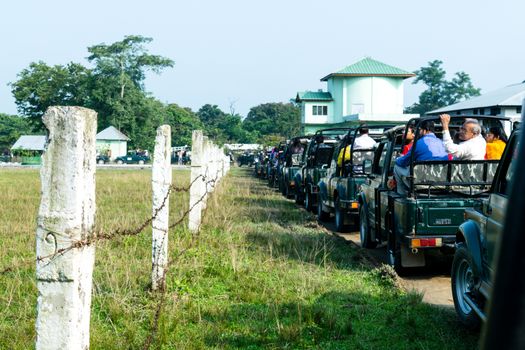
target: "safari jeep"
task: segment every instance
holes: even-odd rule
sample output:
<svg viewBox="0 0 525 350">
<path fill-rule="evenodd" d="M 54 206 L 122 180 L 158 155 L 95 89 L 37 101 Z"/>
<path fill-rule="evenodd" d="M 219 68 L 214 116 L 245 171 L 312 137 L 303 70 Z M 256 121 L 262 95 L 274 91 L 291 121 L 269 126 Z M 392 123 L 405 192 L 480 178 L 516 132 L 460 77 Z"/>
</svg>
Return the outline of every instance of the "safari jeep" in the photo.
<svg viewBox="0 0 525 350">
<path fill-rule="evenodd" d="M 484 309 L 491 294 L 492 287 L 493 263 L 496 244 L 500 238 L 506 210 L 509 185 L 513 177 L 513 163 L 517 158 L 518 142 L 521 132 L 517 131 L 511 136 L 493 181 L 488 198 L 482 199 L 480 203 L 472 208 L 465 211 L 465 222 L 459 226 L 455 237 L 456 249 L 453 262 L 451 276 L 452 292 L 455 309 L 460 320 L 467 328 L 475 328 L 479 326 L 481 320 L 485 321 L 486 317 Z M 518 273 L 516 278 L 523 278 Z"/>
<path fill-rule="evenodd" d="M 457 228 L 463 221 L 464 210 L 476 206 L 482 197 L 486 196 L 499 162 L 485 160 L 415 161 L 412 156 L 409 167 L 411 175 L 406 178 L 410 184 L 407 197 L 401 196 L 395 191 L 387 188 L 388 178 L 392 175 L 397 153 L 404 141 L 400 141 L 399 132 L 394 130 L 381 141 L 375 156 L 372 173 L 366 184 L 362 185 L 360 199 L 360 234 L 363 247 L 371 248 L 386 241 L 387 247 L 388 262 L 401 274 L 405 268 L 426 266 L 426 254 L 433 253 L 453 254 Z M 419 126 L 425 120 L 436 121 L 436 137 L 442 137 L 437 117 L 413 118 L 409 123 L 414 124 L 416 136 L 412 150 L 417 146 Z M 450 130 L 459 129 L 465 118 L 453 117 Z M 507 118 L 490 117 L 487 123 L 501 122 Z M 481 123 L 484 117 L 478 117 Z"/>
<path fill-rule="evenodd" d="M 305 208 L 309 211 L 312 211 L 317 201 L 317 197 L 319 190 L 318 183 L 321 177 L 325 176 L 332 157 L 333 151 L 336 144 L 350 129 L 348 128 L 331 128 L 317 131 L 310 141 L 303 156 L 303 167 L 295 175 L 295 202 L 302 205 L 304 201 Z"/>
<path fill-rule="evenodd" d="M 295 192 L 295 185 L 296 187 L 295 177 L 296 173 L 300 170 L 303 164 L 304 154 L 306 148 L 312 136 L 300 136 L 290 139 L 284 152 L 283 163 L 282 167 L 279 170 L 279 187 L 282 193 L 286 198 L 290 198 Z M 300 152 L 294 151 L 294 145 L 297 143 L 301 145 Z"/>
<path fill-rule="evenodd" d="M 282 166 L 283 160 L 283 153 L 286 147 L 286 141 L 281 141 L 277 147 L 277 151 L 267 164 L 267 173 L 268 185 L 271 187 L 277 187 L 279 183 L 279 176 L 280 170 Z"/>
<path fill-rule="evenodd" d="M 317 211 L 317 216 L 320 221 L 325 221 L 330 217 L 330 213 L 334 212 L 336 231 L 341 232 L 346 230 L 352 218 L 356 219 L 358 214 L 358 195 L 360 186 L 368 180 L 367 174 L 364 170 L 364 165 L 366 162 L 370 163 L 374 157 L 374 149 L 366 149 L 354 150 L 354 141 L 362 126 L 349 131 L 345 137 L 341 140 L 335 148 L 333 153 L 330 167 L 327 171 L 326 176 L 322 177 L 319 182 L 319 191 Z M 370 136 L 377 139 L 382 136 L 382 129 L 386 126 L 375 126 L 376 130 L 379 128 L 381 132 L 380 134 L 370 132 Z"/>
</svg>

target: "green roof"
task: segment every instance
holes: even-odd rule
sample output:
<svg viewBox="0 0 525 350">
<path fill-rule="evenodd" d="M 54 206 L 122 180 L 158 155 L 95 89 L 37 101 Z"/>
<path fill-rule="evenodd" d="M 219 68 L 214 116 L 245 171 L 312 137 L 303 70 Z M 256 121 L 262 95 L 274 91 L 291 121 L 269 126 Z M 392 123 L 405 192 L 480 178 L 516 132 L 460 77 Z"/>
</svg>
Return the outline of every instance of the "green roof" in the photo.
<svg viewBox="0 0 525 350">
<path fill-rule="evenodd" d="M 296 98 L 296 102 L 307 101 L 333 101 L 333 99 L 330 93 L 328 92 L 319 91 L 315 92 L 309 91 L 306 91 L 302 92 L 298 92 Z"/>
<path fill-rule="evenodd" d="M 396 77 L 407 78 L 415 76 L 415 74 L 406 71 L 383 63 L 375 60 L 369 57 L 367 57 L 334 73 L 332 73 L 321 79 L 321 81 L 325 81 L 332 77 L 339 76 L 343 77 L 360 76 L 377 76 Z"/>
</svg>

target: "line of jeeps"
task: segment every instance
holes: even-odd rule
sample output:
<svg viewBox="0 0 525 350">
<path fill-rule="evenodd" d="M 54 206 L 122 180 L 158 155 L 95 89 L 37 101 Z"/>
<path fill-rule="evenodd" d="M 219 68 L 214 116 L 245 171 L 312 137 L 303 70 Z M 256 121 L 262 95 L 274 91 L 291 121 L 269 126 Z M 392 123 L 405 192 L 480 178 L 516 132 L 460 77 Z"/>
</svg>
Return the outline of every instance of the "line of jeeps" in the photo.
<svg viewBox="0 0 525 350">
<path fill-rule="evenodd" d="M 514 177 L 512 163 L 516 159 L 519 129 L 513 131 L 500 160 L 479 159 L 469 160 L 453 158 L 434 160 L 421 160 L 414 156 L 424 123 L 431 122 L 435 125 L 434 135 L 440 140 L 445 130 L 438 117 L 413 118 L 408 123 L 323 129 L 313 135 L 299 136 L 282 142 L 268 152 L 260 154 L 256 163 L 255 176 L 268 179 L 270 186 L 276 187 L 288 198 L 294 198 L 296 203 L 315 213 L 319 221 L 328 221 L 333 215 L 336 231 L 342 232 L 358 230 L 362 248 L 373 249 L 380 245 L 386 246 L 387 261 L 400 275 L 416 267 L 425 267 L 429 255 L 443 255 L 452 259 L 451 287 L 456 311 L 461 322 L 469 328 L 476 328 L 486 317 L 484 309 L 490 296 L 494 252 L 502 230 L 510 181 Z M 508 131 L 513 127 L 507 118 L 492 116 L 474 116 L 482 127 L 488 129 L 495 126 Z M 412 148 L 407 157 L 406 173 L 401 180 L 395 176 L 395 164 L 409 144 Z M 451 117 L 449 133 L 459 132 L 466 117 Z M 357 142 L 364 129 L 373 142 L 364 147 Z M 407 192 L 400 194 L 396 180 L 403 182 Z M 411 132 L 414 136 L 411 142 L 407 137 Z"/>
</svg>

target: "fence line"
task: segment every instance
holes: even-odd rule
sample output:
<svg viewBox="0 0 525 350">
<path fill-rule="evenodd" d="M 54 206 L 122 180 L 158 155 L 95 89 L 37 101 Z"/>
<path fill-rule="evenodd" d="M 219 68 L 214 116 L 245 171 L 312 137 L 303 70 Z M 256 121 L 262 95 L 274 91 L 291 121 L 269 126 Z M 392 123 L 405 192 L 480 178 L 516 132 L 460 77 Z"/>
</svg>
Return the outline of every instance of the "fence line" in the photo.
<svg viewBox="0 0 525 350">
<path fill-rule="evenodd" d="M 186 187 L 177 187 L 171 184 L 170 126 L 160 126 L 157 133 L 152 179 L 153 194 L 152 205 L 152 216 L 135 228 L 118 229 L 111 232 L 105 232 L 95 228 L 95 152 L 96 112 L 78 107 L 49 107 L 44 116 L 44 122 L 50 132 L 49 142 L 44 153 L 41 171 L 42 195 L 38 219 L 37 236 L 37 285 L 39 292 L 37 308 L 36 333 L 36 349 L 88 349 L 92 280 L 96 242 L 107 240 L 117 240 L 126 236 L 137 236 L 152 224 L 152 290 L 159 292 L 153 294 L 158 301 L 150 331 L 143 348 L 148 350 L 156 336 L 159 320 L 166 296 L 165 280 L 170 266 L 196 244 L 200 231 L 201 221 L 206 209 L 205 202 L 220 180 L 229 171 L 229 159 L 221 149 L 205 138 L 201 131 L 194 131 L 193 160 L 190 184 Z M 169 230 L 183 223 L 187 215 L 191 238 L 190 243 L 169 260 L 167 249 Z M 178 220 L 169 224 L 169 197 L 172 192 L 190 192 L 190 205 Z M 34 261 L 28 260 L 0 270 L 0 275 L 5 275 Z"/>
</svg>

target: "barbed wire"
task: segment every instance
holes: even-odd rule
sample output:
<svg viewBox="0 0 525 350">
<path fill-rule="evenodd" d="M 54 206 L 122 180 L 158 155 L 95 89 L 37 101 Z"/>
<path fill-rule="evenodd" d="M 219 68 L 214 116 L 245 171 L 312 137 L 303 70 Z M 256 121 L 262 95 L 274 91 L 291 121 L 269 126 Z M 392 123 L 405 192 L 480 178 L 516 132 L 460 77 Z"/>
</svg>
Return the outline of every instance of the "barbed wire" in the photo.
<svg viewBox="0 0 525 350">
<path fill-rule="evenodd" d="M 167 290 L 165 287 L 165 283 L 167 274 L 172 265 L 188 251 L 194 247 L 198 241 L 202 227 L 202 224 L 195 233 L 191 233 L 191 240 L 188 246 L 181 250 L 176 256 L 169 260 L 163 272 L 162 282 L 161 285 L 163 287 L 159 289 L 157 305 L 155 309 L 154 318 L 152 321 L 152 325 L 149 334 L 144 343 L 143 350 L 149 350 L 155 339 L 158 329 L 160 318 L 161 317 L 167 294 Z M 208 209 L 207 205 L 202 212 L 202 218 L 205 217 Z M 205 191 L 204 198 L 209 192 L 211 196 L 215 193 L 214 192 Z"/>
<path fill-rule="evenodd" d="M 176 221 L 168 226 L 168 230 L 180 225 L 194 208 L 208 199 L 208 194 L 211 197 L 218 181 L 220 169 L 218 170 L 213 179 L 207 179 L 208 173 L 202 174 L 193 179 L 188 186 L 183 187 L 170 185 L 167 192 L 162 201 L 161 205 L 145 221 L 135 228 L 122 230 L 118 229 L 110 233 L 104 233 L 103 231 L 95 229 L 95 233 L 87 238 L 82 240 L 78 240 L 66 247 L 58 249 L 53 253 L 46 256 L 36 257 L 36 261 L 39 262 L 49 259 L 46 265 L 51 263 L 55 259 L 74 249 L 78 249 L 89 246 L 101 241 L 116 240 L 128 236 L 137 236 L 143 232 L 156 219 L 160 212 L 167 204 L 171 193 L 176 193 L 189 192 L 194 184 L 201 179 L 204 183 L 204 191 L 197 201 L 189 206 Z M 196 231 L 191 233 L 191 242 L 176 254 L 173 258 L 169 259 L 163 271 L 162 277 L 160 281 L 160 288 L 153 294 L 157 301 L 149 334 L 144 343 L 143 350 L 149 350 L 154 342 L 158 331 L 160 319 L 166 299 L 167 292 L 166 285 L 166 277 L 170 269 L 175 262 L 187 252 L 195 246 L 201 231 L 201 224 Z M 34 263 L 35 259 L 28 259 L 14 266 L 10 266 L 0 269 L 0 276 L 1 276 Z M 205 217 L 208 207 L 206 205 L 201 212 L 201 218 Z M 167 234 L 165 234 L 161 246 L 163 246 Z M 52 233 L 52 231 L 46 230 L 47 232 Z M 211 191 L 207 190 L 210 186 Z"/>
<path fill-rule="evenodd" d="M 136 236 L 143 232 L 156 218 L 161 210 L 164 208 L 169 197 L 172 192 L 178 193 L 190 191 L 192 186 L 201 178 L 205 183 L 205 191 L 198 201 L 185 211 L 179 219 L 173 224 L 168 227 L 171 228 L 181 224 L 195 206 L 205 200 L 207 194 L 207 185 L 216 183 L 218 177 L 206 181 L 206 176 L 202 174 L 198 176 L 186 187 L 170 186 L 161 204 L 155 211 L 152 216 L 145 220 L 142 224 L 135 228 L 122 230 L 118 229 L 110 233 L 105 233 L 100 230 L 96 230 L 94 234 L 85 239 L 75 241 L 67 247 L 60 248 L 51 254 L 44 256 L 36 257 L 36 262 L 42 262 L 43 260 L 50 259 L 48 264 L 52 262 L 54 258 L 62 255 L 73 249 L 79 249 L 83 247 L 88 246 L 100 241 L 111 240 L 127 236 Z M 10 266 L 0 269 L 0 276 L 34 263 L 34 259 L 28 259 L 23 261 L 15 266 Z M 46 230 L 46 232 L 60 234 L 57 232 Z"/>
</svg>

